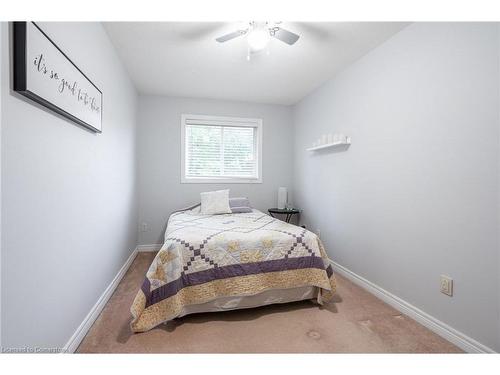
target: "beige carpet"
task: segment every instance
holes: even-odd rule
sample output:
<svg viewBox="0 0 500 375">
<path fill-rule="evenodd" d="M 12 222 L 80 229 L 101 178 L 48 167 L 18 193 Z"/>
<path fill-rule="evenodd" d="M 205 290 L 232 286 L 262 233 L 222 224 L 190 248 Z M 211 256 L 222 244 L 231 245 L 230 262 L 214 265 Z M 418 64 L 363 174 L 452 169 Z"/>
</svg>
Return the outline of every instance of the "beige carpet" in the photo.
<svg viewBox="0 0 500 375">
<path fill-rule="evenodd" d="M 338 292 L 334 303 L 319 307 L 307 301 L 243 310 L 191 315 L 164 324 L 146 333 L 132 334 L 129 328 L 130 316 L 129 309 L 149 265 L 154 257 L 155 253 L 140 253 L 78 349 L 82 353 L 118 353 L 122 352 L 145 353 L 280 353 L 284 352 L 319 353 L 353 352 L 358 353 L 436 353 L 461 352 L 461 350 L 347 280 L 337 275 Z"/>
</svg>

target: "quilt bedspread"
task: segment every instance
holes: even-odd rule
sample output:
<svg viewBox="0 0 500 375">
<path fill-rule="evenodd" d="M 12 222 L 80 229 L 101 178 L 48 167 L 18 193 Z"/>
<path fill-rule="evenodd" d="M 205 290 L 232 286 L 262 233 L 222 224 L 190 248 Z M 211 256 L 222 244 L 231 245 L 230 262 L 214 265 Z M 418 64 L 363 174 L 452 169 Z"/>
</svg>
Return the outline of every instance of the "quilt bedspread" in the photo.
<svg viewBox="0 0 500 375">
<path fill-rule="evenodd" d="M 142 286 L 138 292 L 131 308 L 132 317 L 131 328 L 134 332 L 146 331 L 179 315 L 185 306 L 207 302 L 220 297 L 254 295 L 270 289 L 285 289 L 306 286 L 319 287 L 318 300 L 320 304 L 332 298 L 336 286 L 332 268 L 319 238 L 313 233 L 303 228 L 286 223 L 256 210 L 250 213 L 215 215 L 201 215 L 198 207 L 193 209 L 172 214 L 169 219 L 163 245 L 149 268 Z"/>
</svg>

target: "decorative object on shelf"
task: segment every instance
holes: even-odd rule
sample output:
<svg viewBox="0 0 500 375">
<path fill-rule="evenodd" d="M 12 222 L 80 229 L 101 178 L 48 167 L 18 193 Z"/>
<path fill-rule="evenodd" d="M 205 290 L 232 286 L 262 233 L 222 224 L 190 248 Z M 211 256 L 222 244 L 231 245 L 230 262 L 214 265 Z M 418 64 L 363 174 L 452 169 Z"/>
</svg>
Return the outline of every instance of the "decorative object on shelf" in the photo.
<svg viewBox="0 0 500 375">
<path fill-rule="evenodd" d="M 271 208 L 269 209 L 268 210 L 269 214 L 274 218 L 275 218 L 274 214 L 286 215 L 285 220 L 285 222 L 289 223 L 290 222 L 293 215 L 299 214 L 300 212 L 301 211 L 295 208 L 286 208 L 282 209 L 278 208 Z"/>
<path fill-rule="evenodd" d="M 278 209 L 285 209 L 287 204 L 287 188 L 285 187 L 279 187 L 278 192 Z"/>
<path fill-rule="evenodd" d="M 85 75 L 34 22 L 14 22 L 13 30 L 14 34 L 14 73 L 13 82 L 15 91 L 67 118 L 93 131 L 102 132 L 102 93 Z"/>
<path fill-rule="evenodd" d="M 313 151 L 320 150 L 332 147 L 335 147 L 341 149 L 347 149 L 351 143 L 351 138 L 344 135 L 340 133 L 336 133 L 334 134 L 322 135 L 322 137 L 313 143 L 312 147 L 305 149 L 308 151 Z"/>
</svg>

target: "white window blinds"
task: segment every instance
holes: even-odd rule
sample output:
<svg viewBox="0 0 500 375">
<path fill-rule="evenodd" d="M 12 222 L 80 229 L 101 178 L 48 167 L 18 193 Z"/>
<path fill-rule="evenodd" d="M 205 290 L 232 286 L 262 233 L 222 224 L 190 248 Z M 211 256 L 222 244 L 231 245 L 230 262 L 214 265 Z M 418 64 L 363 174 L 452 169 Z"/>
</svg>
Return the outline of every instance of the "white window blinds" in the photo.
<svg viewBox="0 0 500 375">
<path fill-rule="evenodd" d="M 204 180 L 233 180 L 233 182 L 247 182 L 245 180 L 259 180 L 259 141 L 260 121 L 253 122 L 243 119 L 233 119 L 217 118 L 204 116 L 203 118 L 196 118 L 186 117 L 183 122 L 184 142 L 184 161 L 183 182 L 207 182 Z"/>
</svg>

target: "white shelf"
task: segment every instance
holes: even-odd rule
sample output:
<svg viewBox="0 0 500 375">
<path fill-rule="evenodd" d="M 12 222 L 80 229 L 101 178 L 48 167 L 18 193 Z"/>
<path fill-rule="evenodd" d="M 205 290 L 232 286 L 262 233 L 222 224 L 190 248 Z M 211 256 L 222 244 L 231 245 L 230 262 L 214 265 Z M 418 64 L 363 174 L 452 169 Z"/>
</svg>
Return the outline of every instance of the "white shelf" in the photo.
<svg viewBox="0 0 500 375">
<path fill-rule="evenodd" d="M 349 145 L 351 144 L 351 140 L 349 136 L 346 141 L 347 142 L 337 142 L 326 144 L 321 145 L 305 149 L 308 151 L 314 151 L 328 148 L 332 148 L 336 147 Z"/>
</svg>

